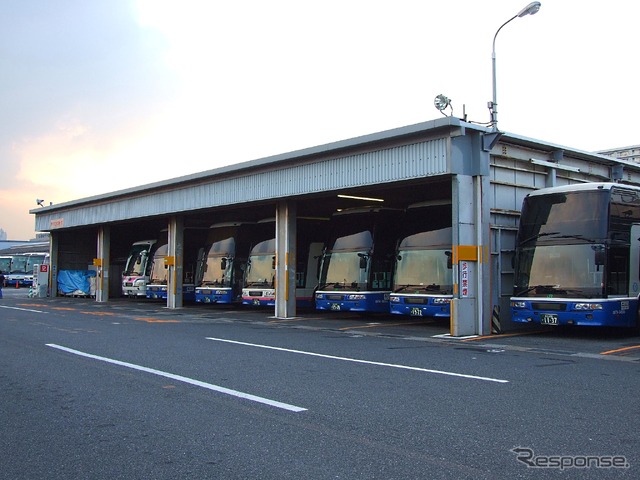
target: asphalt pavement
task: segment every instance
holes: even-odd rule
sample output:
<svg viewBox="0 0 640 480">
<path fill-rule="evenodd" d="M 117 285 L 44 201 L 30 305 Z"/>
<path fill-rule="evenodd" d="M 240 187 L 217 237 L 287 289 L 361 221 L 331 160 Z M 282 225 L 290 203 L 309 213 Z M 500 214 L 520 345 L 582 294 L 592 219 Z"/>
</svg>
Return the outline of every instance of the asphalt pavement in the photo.
<svg viewBox="0 0 640 480">
<path fill-rule="evenodd" d="M 446 322 L 423 319 L 302 312 L 296 319 L 275 319 L 272 311 L 208 305 L 169 310 L 161 303 L 121 299 L 99 304 L 88 298 L 28 298 L 26 290 L 5 291 L 0 306 L 0 414 L 2 418 L 0 478 L 258 478 L 262 479 L 303 478 L 389 479 L 424 478 L 637 478 L 640 471 L 640 415 L 635 407 L 639 386 L 640 338 L 627 332 L 534 330 L 482 337 L 450 338 Z"/>
</svg>

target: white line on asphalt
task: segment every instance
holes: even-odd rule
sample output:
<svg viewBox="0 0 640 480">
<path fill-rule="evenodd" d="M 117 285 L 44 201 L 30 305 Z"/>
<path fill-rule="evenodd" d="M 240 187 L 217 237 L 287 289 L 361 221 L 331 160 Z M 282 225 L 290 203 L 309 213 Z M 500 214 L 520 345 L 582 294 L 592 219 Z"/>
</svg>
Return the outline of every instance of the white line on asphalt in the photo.
<svg viewBox="0 0 640 480">
<path fill-rule="evenodd" d="M 15 310 L 31 312 L 38 313 L 49 313 L 49 312 L 23 308 L 4 306 L 0 306 L 0 308 L 12 309 Z"/>
<path fill-rule="evenodd" d="M 244 399 L 264 404 L 278 408 L 294 412 L 300 412 L 305 411 L 308 409 L 300 407 L 257 396 L 200 381 L 186 377 L 134 364 L 95 355 L 83 352 L 66 347 L 54 344 L 46 344 L 47 346 L 81 356 L 149 373 L 196 386 Z"/>
<path fill-rule="evenodd" d="M 509 383 L 509 380 L 499 379 L 451 372 L 397 364 L 393 364 L 364 360 L 353 358 L 336 356 L 311 352 L 304 351 L 251 343 L 237 341 L 210 337 L 205 337 L 209 340 L 234 344 L 261 348 L 318 357 L 364 364 L 402 369 L 450 376 L 500 383 Z"/>
</svg>

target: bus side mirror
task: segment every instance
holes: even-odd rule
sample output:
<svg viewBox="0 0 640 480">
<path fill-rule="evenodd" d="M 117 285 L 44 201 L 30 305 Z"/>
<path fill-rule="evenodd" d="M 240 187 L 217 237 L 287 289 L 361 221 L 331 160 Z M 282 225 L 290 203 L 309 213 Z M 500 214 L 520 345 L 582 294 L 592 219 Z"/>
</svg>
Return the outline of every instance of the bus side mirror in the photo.
<svg viewBox="0 0 640 480">
<path fill-rule="evenodd" d="M 276 267 L 276 258 L 274 255 L 272 258 L 272 269 L 275 269 Z"/>
<path fill-rule="evenodd" d="M 367 259 L 365 254 L 359 253 L 358 252 L 359 260 L 359 268 L 362 269 L 366 269 L 367 265 Z"/>
<path fill-rule="evenodd" d="M 605 262 L 605 252 L 602 250 L 598 250 L 597 252 L 596 250 L 594 257 L 595 265 L 598 266 L 603 266 Z"/>
<path fill-rule="evenodd" d="M 222 257 L 221 260 L 221 264 L 220 266 L 221 270 L 225 271 L 227 268 L 227 259 L 226 257 Z"/>
<path fill-rule="evenodd" d="M 448 269 L 452 269 L 453 268 L 452 263 L 452 252 L 450 251 L 445 251 L 445 255 L 447 256 L 447 267 Z"/>
</svg>

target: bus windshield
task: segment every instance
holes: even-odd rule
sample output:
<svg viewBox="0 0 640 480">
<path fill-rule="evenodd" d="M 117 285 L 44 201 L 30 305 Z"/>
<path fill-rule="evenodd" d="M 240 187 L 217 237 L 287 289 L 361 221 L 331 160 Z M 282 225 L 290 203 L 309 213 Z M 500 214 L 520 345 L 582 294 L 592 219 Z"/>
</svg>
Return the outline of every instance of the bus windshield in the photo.
<svg viewBox="0 0 640 480">
<path fill-rule="evenodd" d="M 11 257 L 0 257 L 0 272 L 6 273 L 10 273 L 11 269 Z"/>
<path fill-rule="evenodd" d="M 156 284 L 166 285 L 168 282 L 168 270 L 164 264 L 164 258 L 168 253 L 168 245 L 164 244 L 157 249 L 154 255 L 150 276 L 150 284 Z"/>
<path fill-rule="evenodd" d="M 336 288 L 366 288 L 368 275 L 368 262 L 366 262 L 366 267 L 362 268 L 369 254 L 365 251 L 354 251 L 352 252 L 339 252 L 331 253 L 326 255 L 323 262 L 322 283 L 328 286 L 332 286 Z"/>
<path fill-rule="evenodd" d="M 27 273 L 27 257 L 23 255 L 14 255 L 12 258 L 11 270 L 10 273 L 17 274 L 23 273 Z"/>
<path fill-rule="evenodd" d="M 514 295 L 522 297 L 533 296 L 558 297 L 580 297 L 593 298 L 603 295 L 603 268 L 600 258 L 604 258 L 602 254 L 606 247 L 602 244 L 588 244 L 575 245 L 542 245 L 522 248 L 519 253 L 519 263 L 514 284 Z"/>
<path fill-rule="evenodd" d="M 36 255 L 29 255 L 25 258 L 27 258 L 26 263 L 26 271 L 30 273 L 32 273 L 35 265 L 40 265 L 44 264 L 46 256 L 45 254 L 38 254 Z"/>
<path fill-rule="evenodd" d="M 414 290 L 419 289 L 421 293 L 428 292 L 451 294 L 453 290 L 453 270 L 447 266 L 451 249 L 437 249 L 405 250 L 399 249 L 398 254 L 394 279 L 395 291 L 405 290 L 410 287 Z"/>
<path fill-rule="evenodd" d="M 556 241 L 563 238 L 568 240 L 585 239 L 604 242 L 607 237 L 608 217 L 609 213 L 608 204 L 608 192 L 604 190 L 592 190 L 563 193 L 558 193 L 542 196 L 532 196 L 526 197 L 523 206 L 517 242 L 521 246 L 530 242 L 544 242 L 548 240 Z"/>
<path fill-rule="evenodd" d="M 333 243 L 331 251 L 327 252 L 323 257 L 320 283 L 323 287 L 367 289 L 369 274 L 369 261 L 371 250 L 373 246 L 373 233 L 369 230 L 363 230 L 352 234 L 337 237 Z M 343 225 L 344 230 L 350 225 Z"/>
<path fill-rule="evenodd" d="M 202 285 L 207 286 L 227 287 L 231 285 L 232 268 L 231 267 L 232 260 L 235 250 L 235 239 L 231 237 L 213 243 L 209 249 L 202 281 Z"/>
<path fill-rule="evenodd" d="M 123 274 L 129 276 L 133 275 L 144 276 L 145 274 L 149 250 L 149 245 L 145 244 L 143 245 L 133 245 L 130 251 L 125 270 Z"/>
<path fill-rule="evenodd" d="M 248 261 L 246 279 L 246 286 L 273 286 L 275 272 L 274 268 L 275 264 L 275 258 L 274 254 L 268 254 L 266 255 L 252 255 Z"/>
<path fill-rule="evenodd" d="M 592 190 L 580 192 L 558 193 L 551 195 L 526 197 L 523 206 L 517 243 L 521 245 L 532 242 L 571 238 L 578 239 L 589 239 L 603 242 L 607 237 L 607 226 L 609 215 L 608 200 L 608 191 Z"/>
</svg>

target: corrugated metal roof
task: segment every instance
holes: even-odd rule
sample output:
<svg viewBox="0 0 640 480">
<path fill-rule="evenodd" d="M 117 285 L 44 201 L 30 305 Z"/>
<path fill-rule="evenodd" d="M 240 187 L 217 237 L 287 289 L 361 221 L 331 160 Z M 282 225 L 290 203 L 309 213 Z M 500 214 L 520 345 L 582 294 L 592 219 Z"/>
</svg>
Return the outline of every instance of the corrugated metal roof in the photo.
<svg viewBox="0 0 640 480">
<path fill-rule="evenodd" d="M 440 119 L 242 163 L 136 187 L 31 210 L 36 216 L 36 231 L 46 231 L 156 216 L 163 216 L 203 209 L 294 197 L 335 190 L 397 182 L 452 173 L 450 145 L 452 137 L 488 132 L 487 128 L 464 122 L 452 116 Z M 623 165 L 625 169 L 640 173 L 640 166 L 608 157 L 543 142 L 525 137 L 505 133 L 500 142 L 546 151 L 562 150 L 566 156 L 601 165 Z"/>
<path fill-rule="evenodd" d="M 392 182 L 444 174 L 448 171 L 447 154 L 449 129 L 441 132 L 442 136 L 427 140 L 413 139 L 413 143 L 385 146 L 385 140 L 398 142 L 401 137 L 407 138 L 417 133 L 425 133 L 424 129 L 406 127 L 385 135 L 379 134 L 252 162 L 126 190 L 32 210 L 36 215 L 36 230 L 44 231 L 161 215 L 168 215 L 202 209 L 298 196 L 327 191 Z M 435 122 L 427 131 L 439 126 L 451 127 L 450 122 Z M 366 144 L 370 149 L 361 149 Z"/>
</svg>

